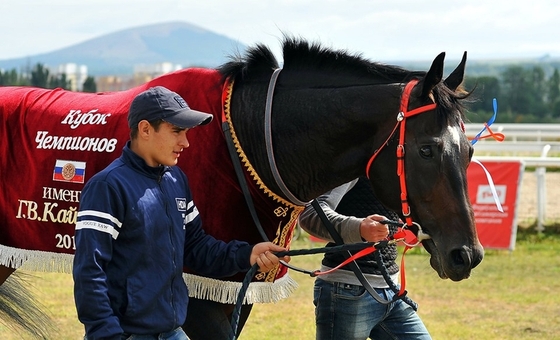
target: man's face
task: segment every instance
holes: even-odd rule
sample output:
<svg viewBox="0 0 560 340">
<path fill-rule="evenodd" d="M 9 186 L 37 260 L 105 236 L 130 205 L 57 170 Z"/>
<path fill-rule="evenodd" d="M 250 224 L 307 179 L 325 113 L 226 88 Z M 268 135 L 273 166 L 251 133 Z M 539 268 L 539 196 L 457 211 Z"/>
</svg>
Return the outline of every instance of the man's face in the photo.
<svg viewBox="0 0 560 340">
<path fill-rule="evenodd" d="M 186 134 L 189 129 L 183 129 L 166 122 L 160 124 L 158 131 L 157 131 L 151 126 L 148 148 L 145 160 L 147 164 L 154 167 L 160 165 L 172 166 L 177 164 L 178 158 L 183 150 L 189 146 Z"/>
</svg>

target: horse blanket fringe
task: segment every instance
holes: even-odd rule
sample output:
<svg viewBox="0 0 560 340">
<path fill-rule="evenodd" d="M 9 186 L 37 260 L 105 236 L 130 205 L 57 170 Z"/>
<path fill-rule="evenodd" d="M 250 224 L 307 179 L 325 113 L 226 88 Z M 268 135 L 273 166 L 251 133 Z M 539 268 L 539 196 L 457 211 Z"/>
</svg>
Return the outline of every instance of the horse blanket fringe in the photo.
<svg viewBox="0 0 560 340">
<path fill-rule="evenodd" d="M 33 270 L 70 272 L 75 247 L 73 237 L 81 190 L 88 179 L 118 157 L 129 136 L 127 121 L 128 106 L 137 94 L 153 86 L 164 86 L 180 94 L 192 108 L 214 114 L 215 118 L 210 124 L 189 131 L 188 136 L 191 145 L 179 159 L 178 164 L 187 175 L 206 232 L 224 241 L 239 239 L 254 244 L 262 241 L 251 217 L 235 174 L 221 127 L 221 119 L 229 108 L 223 99 L 223 91 L 231 91 L 231 87 L 225 88 L 220 74 L 214 69 L 190 68 L 164 75 L 142 85 L 126 91 L 93 94 L 25 87 L 0 87 L 0 175 L 3 183 L 0 189 L 0 264 L 14 268 L 25 268 Z M 260 180 L 249 162 L 244 159 L 245 173 L 258 215 L 270 240 L 284 247 L 289 245 L 297 217 L 302 209 L 272 194 Z M 235 292 L 240 288 L 244 273 L 220 280 L 204 278 L 185 268 L 185 279 L 193 296 L 225 303 L 235 303 Z M 287 275 L 287 269 L 282 266 L 266 274 L 259 274 L 251 285 L 249 294 L 251 302 L 273 302 L 288 296 L 297 284 Z M 236 140 L 238 151 L 243 149 Z"/>
</svg>

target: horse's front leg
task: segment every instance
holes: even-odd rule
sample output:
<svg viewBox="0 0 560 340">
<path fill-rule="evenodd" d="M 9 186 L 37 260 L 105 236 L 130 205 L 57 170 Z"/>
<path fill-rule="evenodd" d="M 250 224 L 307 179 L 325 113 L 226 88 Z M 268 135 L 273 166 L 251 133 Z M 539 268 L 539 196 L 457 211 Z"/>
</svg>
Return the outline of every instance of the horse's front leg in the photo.
<svg viewBox="0 0 560 340">
<path fill-rule="evenodd" d="M 1 265 L 0 266 L 0 285 L 2 285 L 6 280 L 15 270 L 14 268 L 8 267 Z"/>
</svg>

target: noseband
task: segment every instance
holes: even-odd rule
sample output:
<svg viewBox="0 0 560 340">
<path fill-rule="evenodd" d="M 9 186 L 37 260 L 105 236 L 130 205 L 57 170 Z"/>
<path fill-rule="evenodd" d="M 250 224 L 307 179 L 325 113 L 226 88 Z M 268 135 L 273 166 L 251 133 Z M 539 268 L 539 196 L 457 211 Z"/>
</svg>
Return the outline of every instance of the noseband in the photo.
<svg viewBox="0 0 560 340">
<path fill-rule="evenodd" d="M 401 199 L 402 213 L 405 218 L 407 229 L 414 225 L 418 228 L 417 237 L 418 241 L 429 238 L 429 235 L 423 233 L 420 225 L 412 221 L 410 206 L 408 202 L 405 168 L 405 151 L 404 147 L 405 143 L 406 119 L 419 114 L 433 110 L 437 107 L 435 103 L 429 104 L 410 110 L 408 110 L 409 99 L 413 88 L 418 83 L 418 79 L 413 79 L 406 84 L 401 97 L 400 110 L 396 118 L 397 122 L 391 133 L 384 143 L 373 154 L 367 164 L 366 169 L 366 175 L 369 180 L 370 168 L 374 160 L 388 143 L 395 133 L 396 129 L 400 127 L 399 136 L 399 142 L 396 149 L 397 161 L 397 174 L 399 177 L 401 192 Z"/>
</svg>

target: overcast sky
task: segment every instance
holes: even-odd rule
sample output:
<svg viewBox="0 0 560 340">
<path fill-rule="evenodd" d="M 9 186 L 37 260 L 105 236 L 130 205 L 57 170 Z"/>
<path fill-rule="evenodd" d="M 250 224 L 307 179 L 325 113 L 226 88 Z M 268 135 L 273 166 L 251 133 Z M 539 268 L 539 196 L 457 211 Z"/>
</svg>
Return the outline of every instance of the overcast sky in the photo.
<svg viewBox="0 0 560 340">
<path fill-rule="evenodd" d="M 468 51 L 469 59 L 538 58 L 548 54 L 552 57 L 560 57 L 560 0 L 476 0 L 472 1 L 434 0 L 197 0 L 2 0 L 0 4 L 0 59 L 23 57 L 52 51 L 120 30 L 149 24 L 177 21 L 184 21 L 237 40 L 248 45 L 263 43 L 269 46 L 277 53 L 282 32 L 320 42 L 329 47 L 357 52 L 374 61 L 431 60 L 440 52 L 446 51 L 448 58 L 459 59 L 464 51 Z"/>
</svg>

